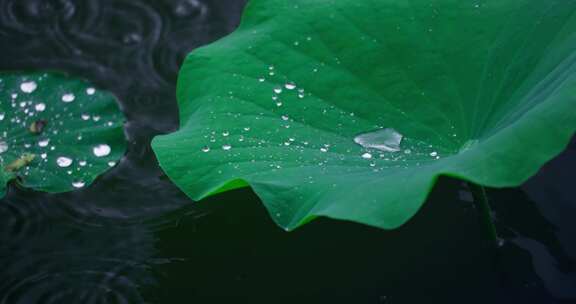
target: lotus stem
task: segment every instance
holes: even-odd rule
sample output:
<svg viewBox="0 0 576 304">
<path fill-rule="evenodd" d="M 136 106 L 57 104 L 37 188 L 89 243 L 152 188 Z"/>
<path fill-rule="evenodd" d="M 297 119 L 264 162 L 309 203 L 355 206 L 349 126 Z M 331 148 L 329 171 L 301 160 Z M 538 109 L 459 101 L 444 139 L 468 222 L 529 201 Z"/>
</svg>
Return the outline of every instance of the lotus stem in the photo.
<svg viewBox="0 0 576 304">
<path fill-rule="evenodd" d="M 499 240 L 492 216 L 492 211 L 488 199 L 485 188 L 482 186 L 468 182 L 468 186 L 471 191 L 476 209 L 479 211 L 480 222 L 486 232 L 486 236 L 491 243 L 496 247 L 498 247 L 498 240 Z"/>
</svg>

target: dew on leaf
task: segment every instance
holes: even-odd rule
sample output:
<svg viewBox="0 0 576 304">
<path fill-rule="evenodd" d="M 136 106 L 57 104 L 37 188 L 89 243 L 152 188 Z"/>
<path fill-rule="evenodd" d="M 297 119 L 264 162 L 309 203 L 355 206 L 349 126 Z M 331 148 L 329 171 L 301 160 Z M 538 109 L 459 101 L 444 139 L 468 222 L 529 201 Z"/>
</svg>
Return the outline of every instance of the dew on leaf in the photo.
<svg viewBox="0 0 576 304">
<path fill-rule="evenodd" d="M 46 104 L 44 103 L 39 103 L 35 105 L 35 110 L 39 112 L 41 112 L 45 110 L 46 108 Z"/>
<path fill-rule="evenodd" d="M 40 140 L 38 143 L 38 146 L 43 147 L 49 146 L 48 145 L 50 140 L 48 139 L 42 139 L 44 140 Z"/>
<path fill-rule="evenodd" d="M 111 150 L 110 146 L 106 144 L 100 144 L 94 147 L 93 148 L 93 154 L 97 157 L 102 157 L 106 156 L 110 154 Z"/>
<path fill-rule="evenodd" d="M 34 92 L 37 88 L 37 83 L 33 81 L 29 81 L 21 83 L 20 88 L 22 92 L 26 93 L 30 93 Z"/>
<path fill-rule="evenodd" d="M 231 145 L 227 144 L 226 144 L 222 146 L 222 149 L 226 151 L 230 150 L 232 147 Z"/>
<path fill-rule="evenodd" d="M 75 181 L 77 182 L 73 182 L 72 185 L 75 188 L 81 188 L 85 186 L 85 182 L 81 181 Z"/>
<path fill-rule="evenodd" d="M 96 90 L 94 89 L 96 88 L 90 87 L 86 89 L 86 93 L 87 95 L 91 95 L 95 94 Z"/>
<path fill-rule="evenodd" d="M 360 156 L 365 159 L 370 159 L 372 158 L 372 154 L 367 152 L 365 153 L 364 153 Z"/>
<path fill-rule="evenodd" d="M 6 152 L 8 149 L 8 144 L 6 142 L 2 141 L 0 141 L 0 154 Z"/>
<path fill-rule="evenodd" d="M 203 153 L 204 151 L 205 153 L 210 151 L 210 147 L 206 146 L 205 146 L 201 149 Z"/>
<path fill-rule="evenodd" d="M 73 162 L 74 161 L 70 158 L 62 156 L 61 156 L 57 158 L 56 162 L 59 167 L 69 167 Z"/>
<path fill-rule="evenodd" d="M 69 103 L 75 100 L 75 95 L 70 93 L 67 93 L 62 96 L 61 100 L 66 103 Z"/>
<path fill-rule="evenodd" d="M 365 133 L 358 135 L 354 138 L 354 142 L 360 145 L 365 148 L 371 148 L 383 151 L 390 152 L 396 152 L 401 150 L 400 145 L 403 138 L 403 135 L 391 128 L 385 128 Z"/>
</svg>

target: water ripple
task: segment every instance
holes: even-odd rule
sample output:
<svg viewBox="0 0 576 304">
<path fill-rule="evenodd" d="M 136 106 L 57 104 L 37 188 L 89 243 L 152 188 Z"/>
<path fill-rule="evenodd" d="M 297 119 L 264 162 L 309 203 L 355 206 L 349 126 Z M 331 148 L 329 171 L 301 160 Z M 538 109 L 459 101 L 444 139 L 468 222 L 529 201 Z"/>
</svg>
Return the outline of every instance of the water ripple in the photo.
<svg viewBox="0 0 576 304">
<path fill-rule="evenodd" d="M 86 78 L 100 88 L 112 91 L 118 97 L 127 119 L 126 132 L 129 139 L 128 151 L 122 160 L 90 186 L 70 193 L 46 194 L 11 187 L 8 195 L 0 202 L 0 303 L 144 303 L 142 288 L 154 285 L 157 275 L 152 270 L 154 265 L 172 260 L 157 259 L 154 232 L 177 224 L 182 216 L 201 216 L 184 194 L 165 178 L 150 147 L 151 138 L 158 134 L 173 131 L 178 125 L 175 91 L 176 76 L 186 52 L 221 37 L 236 28 L 245 0 L 141 0 L 127 1 L 105 0 L 0 0 L 0 70 L 57 69 Z"/>
</svg>

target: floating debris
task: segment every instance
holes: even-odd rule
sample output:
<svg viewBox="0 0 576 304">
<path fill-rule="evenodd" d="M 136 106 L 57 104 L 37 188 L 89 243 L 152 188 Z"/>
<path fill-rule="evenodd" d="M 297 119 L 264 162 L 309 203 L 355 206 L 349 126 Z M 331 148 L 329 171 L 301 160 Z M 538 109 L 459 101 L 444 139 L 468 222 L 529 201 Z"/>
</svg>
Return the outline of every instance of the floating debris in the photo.
<svg viewBox="0 0 576 304">
<path fill-rule="evenodd" d="M 42 133 L 46 127 L 47 125 L 47 121 L 45 120 L 39 120 L 32 122 L 29 127 L 29 131 L 33 134 L 38 135 Z"/>
<path fill-rule="evenodd" d="M 3 169 L 8 172 L 15 172 L 26 166 L 32 162 L 35 158 L 35 155 L 30 153 L 25 153 L 20 156 L 20 157 L 9 164 Z"/>
</svg>

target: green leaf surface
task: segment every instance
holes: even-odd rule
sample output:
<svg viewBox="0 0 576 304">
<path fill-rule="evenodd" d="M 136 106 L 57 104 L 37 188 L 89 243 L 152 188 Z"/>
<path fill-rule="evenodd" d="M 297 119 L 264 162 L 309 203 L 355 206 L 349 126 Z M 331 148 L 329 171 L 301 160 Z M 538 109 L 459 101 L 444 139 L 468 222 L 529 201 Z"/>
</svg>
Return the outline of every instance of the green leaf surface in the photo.
<svg viewBox="0 0 576 304">
<path fill-rule="evenodd" d="M 389 0 L 383 1 L 333 0 L 252 0 L 247 7 L 240 28 L 230 36 L 190 54 L 180 73 L 178 87 L 181 128 L 175 133 L 155 138 L 153 146 L 161 165 L 169 177 L 192 198 L 198 200 L 215 193 L 248 185 L 257 193 L 277 223 L 287 229 L 292 229 L 319 216 L 350 220 L 388 229 L 396 228 L 412 217 L 422 205 L 438 177 L 446 175 L 493 187 L 517 186 L 538 171 L 539 167 L 563 150 L 576 129 L 576 1 L 491 0 L 479 1 L 442 0 Z"/>
<path fill-rule="evenodd" d="M 123 155 L 126 147 L 123 129 L 123 118 L 113 94 L 93 88 L 84 81 L 67 77 L 60 73 L 0 73 L 0 198 L 4 196 L 7 182 L 16 178 L 21 186 L 49 192 L 61 192 L 83 187 L 91 183 L 97 176 L 113 166 Z"/>
</svg>

